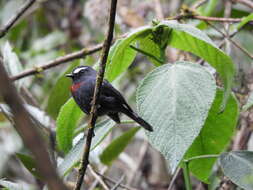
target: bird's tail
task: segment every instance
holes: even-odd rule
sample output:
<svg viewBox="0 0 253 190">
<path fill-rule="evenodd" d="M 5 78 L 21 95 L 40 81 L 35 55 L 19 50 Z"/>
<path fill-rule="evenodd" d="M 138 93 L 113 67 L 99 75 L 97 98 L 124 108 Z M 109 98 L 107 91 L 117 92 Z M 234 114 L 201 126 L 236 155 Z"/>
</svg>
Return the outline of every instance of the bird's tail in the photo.
<svg viewBox="0 0 253 190">
<path fill-rule="evenodd" d="M 126 109 L 122 112 L 125 114 L 129 117 L 135 121 L 147 130 L 149 131 L 153 131 L 153 127 L 143 119 L 137 115 L 137 114 L 132 111 L 126 110 Z"/>
</svg>

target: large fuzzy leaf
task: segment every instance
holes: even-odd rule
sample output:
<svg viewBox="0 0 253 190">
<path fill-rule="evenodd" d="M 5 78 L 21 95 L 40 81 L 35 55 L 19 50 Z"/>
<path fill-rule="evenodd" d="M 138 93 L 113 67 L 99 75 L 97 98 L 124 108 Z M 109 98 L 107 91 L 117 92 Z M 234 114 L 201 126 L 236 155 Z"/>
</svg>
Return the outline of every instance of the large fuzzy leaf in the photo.
<svg viewBox="0 0 253 190">
<path fill-rule="evenodd" d="M 185 153 L 199 133 L 207 117 L 210 108 L 215 96 L 216 87 L 214 79 L 210 73 L 200 66 L 189 62 L 177 62 L 172 65 L 169 64 L 159 67 L 147 75 L 140 85 L 137 92 L 137 103 L 138 109 L 142 117 L 148 121 L 154 128 L 154 132 L 147 134 L 150 142 L 155 147 L 162 153 L 169 162 L 170 166 L 173 172 Z"/>
<path fill-rule="evenodd" d="M 169 45 L 182 50 L 190 52 L 202 58 L 215 68 L 218 73 L 223 81 L 225 91 L 223 99 L 221 106 L 222 111 L 225 107 L 226 103 L 231 91 L 233 79 L 235 73 L 235 69 L 231 58 L 218 48 L 207 35 L 198 29 L 189 25 L 176 23 L 176 22 L 167 21 L 163 21 L 156 27 L 168 27 L 173 29 L 170 35 Z"/>
<path fill-rule="evenodd" d="M 238 111 L 238 106 L 236 98 L 232 95 L 229 97 L 226 108 L 223 113 L 219 113 L 219 108 L 221 101 L 222 103 L 223 91 L 219 88 L 216 93 L 216 96 L 207 118 L 205 124 L 197 138 L 194 141 L 194 142 L 187 152 L 184 158 L 187 159 L 197 156 L 203 155 L 220 154 L 225 148 L 228 144 L 232 138 L 237 122 L 239 110 Z M 190 171 L 199 179 L 207 183 L 209 182 L 208 179 L 212 171 L 213 166 L 217 158 L 205 158 L 203 159 L 192 160 L 189 165 Z"/>
</svg>

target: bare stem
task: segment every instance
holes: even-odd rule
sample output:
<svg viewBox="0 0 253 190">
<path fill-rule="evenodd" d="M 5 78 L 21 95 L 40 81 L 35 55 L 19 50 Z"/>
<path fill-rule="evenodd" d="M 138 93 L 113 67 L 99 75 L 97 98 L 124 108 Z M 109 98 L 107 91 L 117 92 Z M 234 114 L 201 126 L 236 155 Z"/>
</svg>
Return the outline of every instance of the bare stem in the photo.
<svg viewBox="0 0 253 190">
<path fill-rule="evenodd" d="M 46 70 L 59 65 L 76 59 L 83 58 L 84 56 L 92 54 L 102 49 L 102 44 L 99 44 L 95 46 L 90 48 L 85 48 L 79 51 L 65 55 L 66 56 L 59 57 L 54 60 L 50 61 L 47 63 L 43 65 L 23 72 L 17 75 L 11 77 L 11 80 L 15 81 L 25 77 L 37 74 L 44 70 Z"/>
<path fill-rule="evenodd" d="M 49 189 L 56 190 L 68 190 L 63 183 L 57 175 L 55 168 L 52 164 L 49 157 L 46 147 L 42 139 L 39 134 L 36 130 L 36 127 L 32 121 L 31 117 L 25 108 L 24 109 L 23 103 L 17 92 L 15 88 L 11 82 L 3 66 L 2 60 L 0 57 L 0 95 L 6 103 L 10 108 L 12 112 L 13 116 L 14 126 L 24 142 L 27 148 L 29 148 L 35 158 L 38 170 L 45 181 L 48 185 Z"/>
<path fill-rule="evenodd" d="M 0 38 L 4 37 L 10 29 L 17 21 L 26 11 L 30 7 L 34 4 L 36 0 L 28 0 L 24 5 L 24 6 L 20 8 L 17 12 L 5 25 L 1 30 L 0 28 Z"/>
<path fill-rule="evenodd" d="M 113 38 L 113 34 L 115 21 L 116 10 L 117 4 L 117 0 L 111 0 L 111 4 L 109 22 L 109 26 L 106 39 L 104 42 L 102 50 L 101 58 L 101 62 L 100 62 L 98 74 L 96 80 L 96 84 L 94 92 L 93 98 L 90 115 L 91 115 L 90 118 L 86 143 L 84 147 L 84 151 L 83 156 L 81 162 L 81 166 L 78 173 L 78 178 L 76 183 L 75 190 L 80 190 L 83 180 L 89 161 L 89 157 L 90 147 L 93 135 L 94 127 L 96 122 L 97 116 L 97 112 L 96 108 L 98 101 L 97 101 L 99 97 L 104 75 L 106 64 L 107 59 L 111 43 Z"/>
</svg>

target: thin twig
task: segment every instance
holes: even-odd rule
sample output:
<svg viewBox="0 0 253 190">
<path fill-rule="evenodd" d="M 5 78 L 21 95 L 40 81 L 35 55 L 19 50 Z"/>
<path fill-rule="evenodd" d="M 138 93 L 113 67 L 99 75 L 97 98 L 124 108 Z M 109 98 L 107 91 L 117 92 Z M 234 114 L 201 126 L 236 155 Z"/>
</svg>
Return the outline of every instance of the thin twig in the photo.
<svg viewBox="0 0 253 190">
<path fill-rule="evenodd" d="M 207 0 L 200 0 L 195 3 L 194 4 L 192 7 L 192 9 L 196 9 L 203 5 L 203 4 L 207 3 Z"/>
<path fill-rule="evenodd" d="M 36 0 L 28 0 L 24 5 L 24 6 L 20 8 L 17 12 L 5 25 L 1 30 L 0 28 L 0 38 L 4 37 L 10 29 L 17 21 L 26 11 L 30 7 L 34 4 Z"/>
<path fill-rule="evenodd" d="M 98 103 L 98 99 L 100 94 L 100 90 L 102 85 L 107 59 L 111 43 L 113 38 L 113 34 L 115 21 L 116 10 L 117 4 L 117 0 L 111 0 L 111 4 L 109 22 L 109 26 L 106 39 L 104 42 L 102 50 L 101 59 L 99 67 L 98 75 L 97 75 L 95 88 L 93 98 L 90 115 L 90 119 L 89 123 L 88 132 L 86 140 L 86 143 L 84 147 L 84 151 L 81 162 L 81 166 L 78 173 L 78 177 L 77 182 L 75 188 L 75 190 L 80 190 L 82 183 L 89 161 L 89 155 L 91 143 L 94 132 L 94 128 L 96 121 L 97 117 L 97 113 L 96 107 Z"/>
<path fill-rule="evenodd" d="M 183 15 L 172 16 L 174 17 L 169 17 L 166 19 L 171 20 L 178 20 L 186 18 L 195 19 L 207 21 L 222 22 L 230 22 L 235 23 L 240 22 L 243 20 L 240 18 L 227 18 L 217 17 L 213 17 L 203 16 L 190 14 L 188 15 L 181 14 Z"/>
<path fill-rule="evenodd" d="M 89 190 L 94 190 L 98 183 L 98 179 L 97 179 L 90 185 Z M 100 171 L 100 172 L 102 175 L 105 174 L 105 173 L 108 169 L 108 167 L 107 166 L 103 167 Z M 91 165 L 89 165 L 93 170 L 96 174 L 97 175 L 98 175 L 96 171 L 93 169 Z M 99 176 L 101 177 L 100 174 Z"/>
<path fill-rule="evenodd" d="M 90 165 L 88 165 L 88 169 L 89 169 L 91 173 L 97 180 L 105 190 L 110 190 L 110 189 L 106 183 L 105 183 L 101 177 L 101 176 L 98 175 Z"/>
<path fill-rule="evenodd" d="M 131 175 L 129 178 L 129 180 L 127 184 L 130 185 L 132 183 L 136 176 L 136 174 L 140 167 L 144 159 L 148 149 L 149 143 L 146 141 L 144 141 L 141 147 L 139 155 L 139 158 L 137 162 L 136 166 Z"/>
<path fill-rule="evenodd" d="M 227 35 L 214 25 L 209 22 L 206 23 L 208 24 L 217 31 L 221 34 L 227 39 L 235 46 L 239 49 L 249 57 L 252 59 L 253 59 L 253 55 L 252 55 L 244 48 L 239 44 L 233 40 L 229 37 L 227 37 Z"/>
<path fill-rule="evenodd" d="M 182 168 L 178 167 L 175 173 L 172 178 L 168 188 L 168 190 L 172 190 L 172 188 L 174 184 L 174 183 L 176 180 L 179 173 L 181 169 Z"/>
<path fill-rule="evenodd" d="M 125 175 L 122 175 L 118 182 L 110 189 L 112 190 L 116 190 L 120 185 L 123 181 L 125 177 Z"/>
<path fill-rule="evenodd" d="M 68 190 L 63 183 L 57 175 L 56 171 L 50 160 L 49 156 L 44 143 L 38 132 L 36 131 L 36 127 L 33 122 L 29 114 L 25 108 L 24 109 L 23 103 L 16 90 L 9 78 L 4 68 L 2 59 L 0 59 L 0 95 L 6 103 L 10 108 L 14 117 L 13 118 L 15 124 L 14 126 L 24 142 L 27 148 L 29 148 L 35 158 L 38 170 L 45 181 L 48 185 L 49 189 L 56 190 Z"/>
<path fill-rule="evenodd" d="M 54 60 L 52 60 L 43 65 L 37 67 L 23 72 L 17 75 L 10 77 L 12 78 L 10 79 L 14 81 L 31 75 L 37 74 L 43 71 L 64 63 L 77 59 L 82 58 L 85 56 L 92 54 L 102 49 L 102 44 L 98 44 L 98 45 L 89 48 L 85 48 L 79 51 L 65 55 L 66 56 L 59 57 Z"/>
<path fill-rule="evenodd" d="M 113 179 L 112 179 L 109 177 L 104 175 L 97 172 L 96 171 L 97 174 L 101 176 L 101 177 L 109 182 L 116 184 L 117 184 L 117 181 Z M 119 186 L 128 190 L 137 190 L 134 188 L 132 188 L 128 186 L 123 184 L 119 184 Z"/>
<path fill-rule="evenodd" d="M 237 42 L 233 40 L 230 40 L 232 44 L 242 51 L 242 52 L 252 59 L 253 59 L 253 55 L 247 50 L 244 48 Z"/>
</svg>

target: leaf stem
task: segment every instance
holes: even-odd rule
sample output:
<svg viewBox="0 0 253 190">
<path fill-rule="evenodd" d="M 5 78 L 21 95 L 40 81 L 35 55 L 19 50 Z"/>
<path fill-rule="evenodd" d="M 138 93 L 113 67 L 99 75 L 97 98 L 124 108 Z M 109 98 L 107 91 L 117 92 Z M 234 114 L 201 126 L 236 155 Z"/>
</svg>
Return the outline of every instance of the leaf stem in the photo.
<svg viewBox="0 0 253 190">
<path fill-rule="evenodd" d="M 199 159 L 212 158 L 216 158 L 220 156 L 221 155 L 215 154 L 212 154 L 208 155 L 203 155 L 192 157 L 188 159 L 184 159 L 183 162 L 188 163 L 193 160 Z"/>
<path fill-rule="evenodd" d="M 183 162 L 183 174 L 185 182 L 186 190 L 192 190 L 191 182 L 190 177 L 189 167 L 188 162 Z"/>
<path fill-rule="evenodd" d="M 151 58 L 156 60 L 157 61 L 162 64 L 164 63 L 164 61 L 149 53 L 136 47 L 132 45 L 129 46 L 136 51 L 141 53 Z"/>
</svg>

